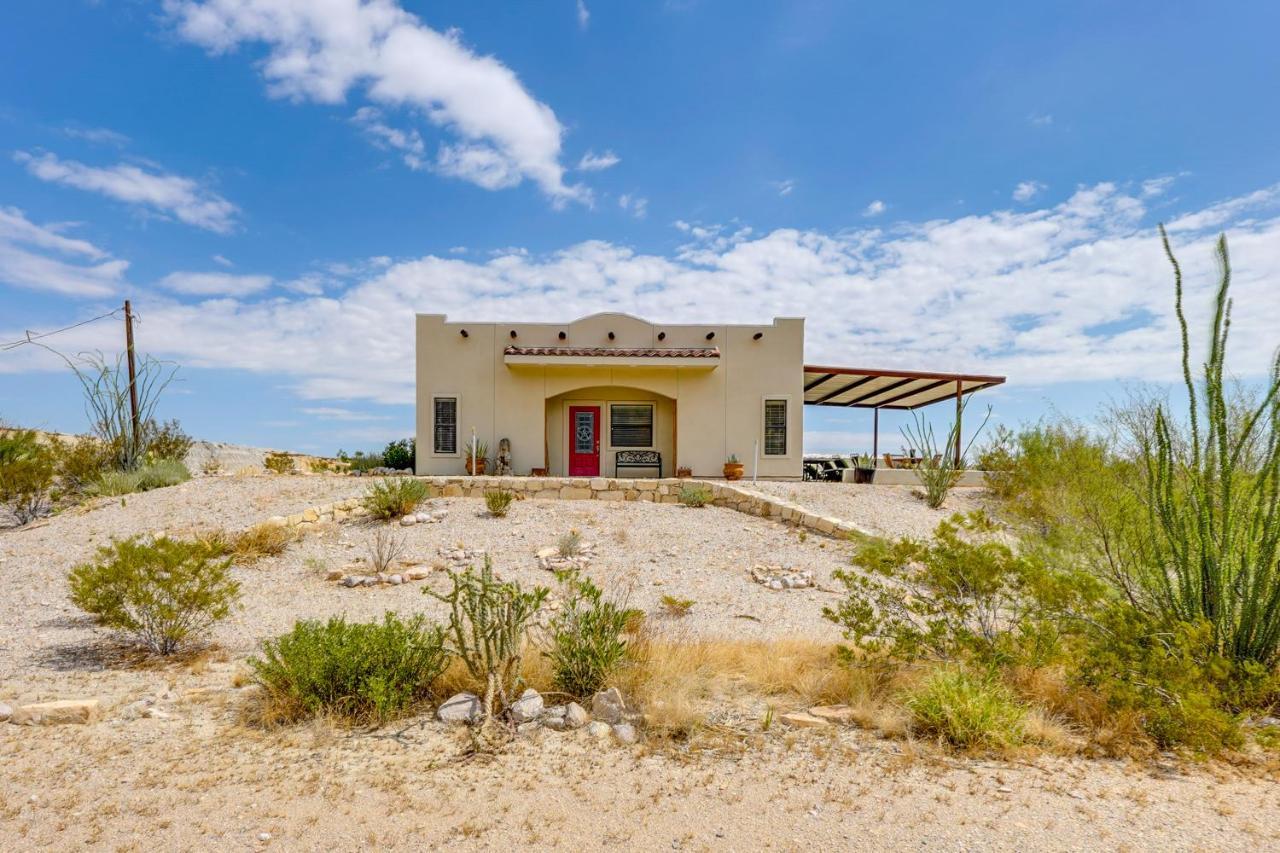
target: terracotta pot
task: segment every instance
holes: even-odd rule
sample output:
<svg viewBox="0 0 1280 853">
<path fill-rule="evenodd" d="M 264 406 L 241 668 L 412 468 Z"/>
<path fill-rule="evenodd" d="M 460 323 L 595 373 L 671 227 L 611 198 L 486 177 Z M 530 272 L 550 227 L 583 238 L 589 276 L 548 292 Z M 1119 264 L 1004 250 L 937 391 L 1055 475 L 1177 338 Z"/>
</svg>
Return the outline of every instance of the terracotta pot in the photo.
<svg viewBox="0 0 1280 853">
<path fill-rule="evenodd" d="M 692 469 L 688 467 L 679 467 L 676 473 L 677 478 L 688 479 L 692 477 Z"/>
<path fill-rule="evenodd" d="M 487 460 L 484 458 L 480 458 L 473 464 L 472 460 L 466 460 L 465 466 L 468 474 L 472 476 L 483 475 L 487 470 Z"/>
<path fill-rule="evenodd" d="M 723 469 L 724 479 L 734 481 L 742 479 L 744 472 L 744 463 L 725 463 Z"/>
</svg>

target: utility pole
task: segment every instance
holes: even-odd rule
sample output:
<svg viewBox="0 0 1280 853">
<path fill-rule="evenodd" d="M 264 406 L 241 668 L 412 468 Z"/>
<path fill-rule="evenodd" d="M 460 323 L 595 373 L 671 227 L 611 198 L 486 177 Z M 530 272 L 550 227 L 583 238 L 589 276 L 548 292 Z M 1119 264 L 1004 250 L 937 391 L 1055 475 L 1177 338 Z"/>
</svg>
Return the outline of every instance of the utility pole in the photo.
<svg viewBox="0 0 1280 853">
<path fill-rule="evenodd" d="M 131 411 L 131 422 L 132 426 L 131 441 L 134 453 L 138 452 L 140 439 L 140 425 L 137 394 L 132 314 L 130 300 L 125 300 L 124 305 L 127 358 Z"/>
</svg>

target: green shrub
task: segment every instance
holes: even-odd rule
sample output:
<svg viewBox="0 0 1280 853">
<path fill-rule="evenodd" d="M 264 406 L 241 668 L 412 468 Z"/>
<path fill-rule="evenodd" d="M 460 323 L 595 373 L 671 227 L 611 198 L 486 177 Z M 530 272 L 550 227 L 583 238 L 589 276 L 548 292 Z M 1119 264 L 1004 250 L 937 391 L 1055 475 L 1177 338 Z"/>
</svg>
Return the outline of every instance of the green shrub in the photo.
<svg viewBox="0 0 1280 853">
<path fill-rule="evenodd" d="M 390 442 L 384 450 L 382 456 L 382 463 L 385 467 L 400 470 L 413 470 L 415 465 L 416 447 L 415 439 L 409 438 Z"/>
<path fill-rule="evenodd" d="M 90 493 L 102 496 L 120 496 L 134 493 L 140 490 L 141 476 L 140 472 L 118 471 L 104 471 L 87 490 Z"/>
<path fill-rule="evenodd" d="M 485 499 L 487 508 L 490 514 L 496 517 L 505 517 L 509 510 L 511 504 L 515 498 L 515 493 L 505 490 L 485 491 Z"/>
<path fill-rule="evenodd" d="M 193 440 L 183 432 L 177 419 L 158 424 L 153 420 L 146 423 L 143 428 L 144 453 L 146 458 L 154 460 L 172 460 L 182 463 L 193 445 Z"/>
<path fill-rule="evenodd" d="M 712 495 L 711 491 L 708 487 L 701 485 L 686 484 L 682 486 L 678 496 L 678 499 L 681 504 L 688 507 L 703 507 L 712 501 Z"/>
<path fill-rule="evenodd" d="M 933 672 L 919 685 L 908 692 L 903 703 L 912 716 L 913 729 L 921 735 L 938 738 L 960 749 L 1012 748 L 1023 741 L 1025 712 L 1007 688 L 993 677 L 976 675 L 960 667 L 944 667 Z"/>
<path fill-rule="evenodd" d="M 477 573 L 471 566 L 462 572 L 448 571 L 452 586 L 448 594 L 439 594 L 426 587 L 423 592 L 449 605 L 450 613 L 448 636 L 451 653 L 462 659 L 471 676 L 484 684 L 482 702 L 483 723 L 487 725 L 495 719 L 495 712 L 505 708 L 515 696 L 520 679 L 526 633 L 550 591 L 540 586 L 527 591 L 515 582 L 500 582 L 493 574 L 491 560 L 486 556 L 483 568 Z"/>
<path fill-rule="evenodd" d="M 226 617 L 239 595 L 239 584 L 229 576 L 230 560 L 216 560 L 204 543 L 175 540 L 164 537 L 148 543 L 135 537 L 100 547 L 96 560 L 76 566 L 68 576 L 72 602 L 108 627 L 128 632 L 147 648 L 161 655 L 171 654 L 184 643 L 205 633 L 214 623 Z"/>
<path fill-rule="evenodd" d="M 115 451 L 99 439 L 91 437 L 84 437 L 65 444 L 59 441 L 55 446 L 56 462 L 56 473 L 61 486 L 65 491 L 73 493 L 85 493 L 112 466 L 117 455 Z"/>
<path fill-rule="evenodd" d="M 626 658 L 628 647 L 623 635 L 630 621 L 636 617 L 637 611 L 604 599 L 602 592 L 594 583 L 575 572 L 565 572 L 557 576 L 563 587 L 563 600 L 550 625 L 551 640 L 548 656 L 552 664 L 554 682 L 558 690 L 577 697 L 588 697 L 605 686 L 608 679 Z"/>
<path fill-rule="evenodd" d="M 48 507 L 48 492 L 54 477 L 54 455 L 50 448 L 39 441 L 33 430 L 13 430 L 0 434 L 0 506 L 7 508 L 22 525 L 40 516 Z"/>
<path fill-rule="evenodd" d="M 665 613 L 670 616 L 677 618 L 681 618 L 685 616 L 689 613 L 696 602 L 691 599 L 686 599 L 668 594 L 661 595 L 660 603 Z"/>
<path fill-rule="evenodd" d="M 384 459 L 382 453 L 358 451 L 354 454 L 348 455 L 343 450 L 339 450 L 336 455 L 339 461 L 346 463 L 348 470 L 355 472 L 364 472 L 384 466 Z"/>
<path fill-rule="evenodd" d="M 120 496 L 179 484 L 190 479 L 190 473 L 182 463 L 175 460 L 161 460 L 146 464 L 133 471 L 108 471 L 101 474 L 96 481 L 86 491 L 103 496 Z"/>
<path fill-rule="evenodd" d="M 349 623 L 339 616 L 326 621 L 298 621 L 290 633 L 265 642 L 262 657 L 250 659 L 255 681 L 263 687 L 272 717 L 282 721 L 292 721 L 327 713 L 356 721 L 381 723 L 406 713 L 432 695 L 432 686 L 448 665 L 443 628 L 426 624 L 421 614 L 405 621 L 387 611 L 382 622 Z"/>
<path fill-rule="evenodd" d="M 295 463 L 292 455 L 283 452 L 271 451 L 265 455 L 263 463 L 265 469 L 271 473 L 280 474 L 291 474 L 296 472 Z"/>
<path fill-rule="evenodd" d="M 388 520 L 398 518 L 414 511 L 425 500 L 430 496 L 430 487 L 426 482 L 410 477 L 384 478 L 370 485 L 363 499 L 363 504 L 371 516 L 377 519 Z"/>
</svg>

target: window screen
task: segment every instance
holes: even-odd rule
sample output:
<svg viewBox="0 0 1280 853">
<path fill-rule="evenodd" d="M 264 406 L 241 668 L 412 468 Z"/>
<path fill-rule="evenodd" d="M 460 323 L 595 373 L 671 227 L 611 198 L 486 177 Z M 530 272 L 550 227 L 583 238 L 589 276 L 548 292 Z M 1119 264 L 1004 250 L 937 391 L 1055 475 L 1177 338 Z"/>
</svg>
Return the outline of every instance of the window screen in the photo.
<svg viewBox="0 0 1280 853">
<path fill-rule="evenodd" d="M 787 454 L 787 399 L 771 399 L 764 402 L 764 455 L 769 456 L 783 456 Z"/>
<path fill-rule="evenodd" d="M 457 397 L 435 397 L 433 401 L 434 405 L 434 452 L 438 454 L 452 454 L 457 452 Z"/>
<path fill-rule="evenodd" d="M 647 404 L 612 404 L 610 408 L 610 446 L 617 448 L 637 447 L 642 448 L 652 447 L 653 442 L 653 428 L 654 406 Z"/>
</svg>

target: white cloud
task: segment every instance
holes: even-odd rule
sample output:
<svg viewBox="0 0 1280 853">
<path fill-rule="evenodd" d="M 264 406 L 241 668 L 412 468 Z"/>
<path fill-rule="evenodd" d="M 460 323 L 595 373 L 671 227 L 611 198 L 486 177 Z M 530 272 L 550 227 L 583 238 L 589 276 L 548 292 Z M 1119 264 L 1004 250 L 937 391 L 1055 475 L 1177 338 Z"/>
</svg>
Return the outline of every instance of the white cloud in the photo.
<svg viewBox="0 0 1280 853">
<path fill-rule="evenodd" d="M 168 274 L 159 283 L 166 289 L 186 295 L 201 296 L 220 296 L 241 297 L 254 294 L 266 289 L 272 284 L 272 277 L 263 275 L 241 275 L 217 272 L 193 272 L 179 271 Z"/>
<path fill-rule="evenodd" d="M 383 122 L 381 113 L 377 108 L 367 106 L 358 109 L 352 120 L 363 129 L 374 145 L 385 150 L 390 149 L 400 152 L 403 162 L 413 170 L 423 170 L 426 166 L 425 158 L 426 148 L 425 143 L 418 131 L 414 129 L 402 130 L 391 126 Z"/>
<path fill-rule="evenodd" d="M 376 421 L 389 420 L 390 416 L 361 412 L 339 407 L 311 407 L 301 409 L 302 413 L 323 420 L 355 422 L 362 421 Z"/>
<path fill-rule="evenodd" d="M 1106 183 L 1080 188 L 1060 204 L 1029 210 L 999 210 L 956 218 L 834 231 L 783 229 L 757 234 L 736 223 L 727 227 L 684 222 L 681 230 L 692 242 L 670 255 L 645 254 L 606 241 L 586 241 L 547 255 L 512 250 L 473 260 L 444 254 L 378 265 L 361 261 L 361 280 L 339 293 L 252 300 L 214 299 L 195 305 L 155 298 L 147 307 L 148 351 L 196 367 L 239 369 L 291 377 L 293 389 L 306 399 L 413 403 L 414 312 L 447 313 L 455 318 L 559 322 L 601 310 L 629 312 L 661 322 L 766 322 L 774 316 L 806 316 L 806 359 L 820 363 L 1008 374 L 1011 388 L 1064 382 L 1118 380 L 1177 381 L 1178 339 L 1173 316 L 1171 275 L 1141 196 Z M 1182 214 L 1176 249 L 1184 267 L 1193 343 L 1199 348 L 1216 280 L 1210 227 L 1228 227 L 1234 269 L 1231 368 L 1244 378 L 1261 375 L 1278 340 L 1280 308 L 1273 286 L 1280 274 L 1280 189 L 1273 188 Z M 0 361 L 0 371 L 58 369 L 34 352 Z M 66 334 L 67 349 L 112 345 L 87 328 Z M 0 340 L 21 337 L 0 318 Z"/>
<path fill-rule="evenodd" d="M 792 178 L 779 181 L 771 182 L 772 186 L 777 190 L 779 196 L 786 196 L 791 194 L 795 186 L 795 182 Z"/>
<path fill-rule="evenodd" d="M 644 219 L 647 215 L 648 198 L 639 197 L 632 194 L 622 194 L 618 199 L 619 205 L 623 210 L 628 212 L 638 219 Z"/>
<path fill-rule="evenodd" d="M 234 263 L 226 257 L 220 254 L 216 254 L 210 257 L 214 262 L 222 266 L 230 268 L 234 266 Z"/>
<path fill-rule="evenodd" d="M 1028 117 L 1028 122 L 1034 126 L 1041 127 L 1047 127 L 1053 124 L 1054 118 L 1052 114 L 1044 113 L 1037 113 L 1033 112 Z"/>
<path fill-rule="evenodd" d="M 1176 180 L 1176 176 L 1162 176 L 1162 177 L 1146 180 L 1141 183 L 1141 192 L 1144 197 L 1154 197 L 1163 195 Z"/>
<path fill-rule="evenodd" d="M 442 147 L 435 161 L 442 171 L 491 189 L 508 187 L 528 178 L 559 203 L 569 200 L 590 201 L 590 192 L 584 187 L 565 184 L 560 158 L 563 129 L 551 108 L 532 97 L 513 71 L 493 56 L 479 55 L 463 43 L 458 32 L 438 33 L 392 0 L 327 0 L 321 3 L 296 0 L 165 0 L 164 6 L 181 37 L 220 54 L 247 43 L 266 43 L 269 53 L 260 66 L 272 96 L 330 104 L 342 103 L 353 88 L 360 87 L 371 101 L 386 107 L 410 107 L 460 140 Z"/>
<path fill-rule="evenodd" d="M 606 151 L 599 155 L 589 150 L 580 160 L 577 167 L 579 171 L 599 171 L 611 168 L 621 162 L 620 158 L 611 151 Z"/>
<path fill-rule="evenodd" d="M 122 147 L 127 146 L 131 139 L 124 134 L 105 128 L 90 127 L 86 128 L 73 125 L 62 128 L 63 135 L 97 144 L 101 144 Z"/>
<path fill-rule="evenodd" d="M 576 10 L 579 27 L 583 30 L 587 30 L 589 23 L 590 13 L 584 1 L 585 0 L 576 0 Z"/>
<path fill-rule="evenodd" d="M 1016 201 L 1023 202 L 1029 201 L 1045 189 L 1046 185 L 1037 181 L 1032 180 L 1021 182 L 1016 186 L 1012 194 L 1012 198 Z"/>
<path fill-rule="evenodd" d="M 124 274 L 128 267 L 128 261 L 111 258 L 105 251 L 85 240 L 69 237 L 62 233 L 71 226 L 64 224 L 38 225 L 28 220 L 21 210 L 12 207 L 0 208 L 0 282 L 13 286 L 77 297 L 101 297 L 115 293 L 124 282 Z"/>
<path fill-rule="evenodd" d="M 15 161 L 24 164 L 30 173 L 41 180 L 100 194 L 128 204 L 136 205 L 156 214 L 173 217 L 185 223 L 204 229 L 224 234 L 234 230 L 237 207 L 192 179 L 172 174 L 150 172 L 131 164 L 122 163 L 106 168 L 93 167 L 73 160 L 62 160 L 52 153 L 33 154 L 21 151 L 15 153 Z"/>
<path fill-rule="evenodd" d="M 862 214 L 865 217 L 873 217 L 883 214 L 887 208 L 886 203 L 881 200 L 874 200 L 867 205 Z"/>
</svg>

